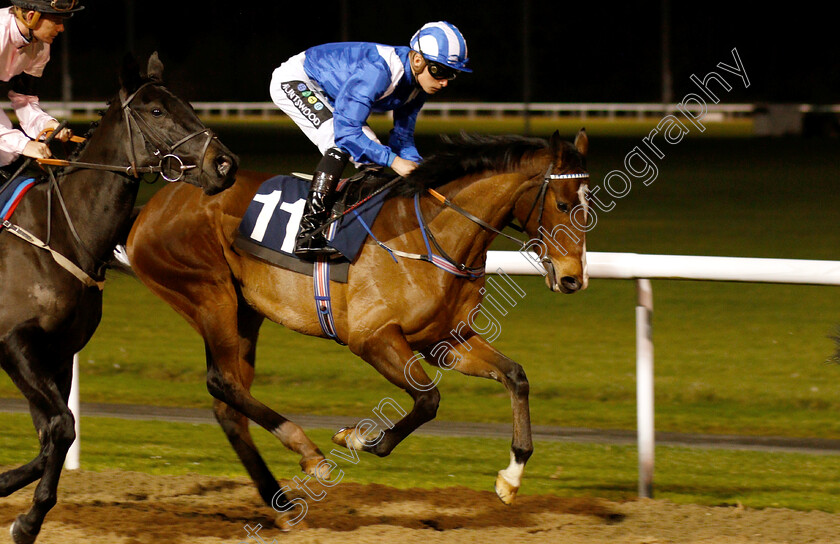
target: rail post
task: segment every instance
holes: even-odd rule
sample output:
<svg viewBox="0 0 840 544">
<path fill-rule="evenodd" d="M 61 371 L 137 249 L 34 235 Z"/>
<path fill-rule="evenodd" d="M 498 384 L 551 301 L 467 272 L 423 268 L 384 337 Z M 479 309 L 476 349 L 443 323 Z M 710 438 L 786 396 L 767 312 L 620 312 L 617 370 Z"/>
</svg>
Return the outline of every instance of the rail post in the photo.
<svg viewBox="0 0 840 544">
<path fill-rule="evenodd" d="M 79 354 L 74 354 L 73 363 L 70 395 L 68 401 L 68 406 L 72 413 L 75 421 L 75 439 L 68 451 L 65 460 L 65 468 L 68 470 L 76 470 L 80 468 L 80 407 L 79 384 Z"/>
<path fill-rule="evenodd" d="M 640 497 L 653 498 L 654 448 L 654 383 L 652 326 L 653 303 L 652 285 L 649 279 L 636 279 L 637 295 L 636 318 L 636 362 L 637 384 L 637 427 L 639 479 L 638 484 L 638 493 Z"/>
</svg>

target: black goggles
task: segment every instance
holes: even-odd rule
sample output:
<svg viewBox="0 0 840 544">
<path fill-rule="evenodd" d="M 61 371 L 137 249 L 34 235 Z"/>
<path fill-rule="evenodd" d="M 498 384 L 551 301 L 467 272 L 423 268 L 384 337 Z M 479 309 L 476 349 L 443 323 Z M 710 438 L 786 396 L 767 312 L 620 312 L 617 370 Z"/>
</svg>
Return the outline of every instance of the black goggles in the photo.
<svg viewBox="0 0 840 544">
<path fill-rule="evenodd" d="M 434 79 L 441 80 L 446 80 L 450 81 L 455 79 L 457 76 L 457 71 L 449 66 L 426 59 L 429 73 Z"/>
</svg>

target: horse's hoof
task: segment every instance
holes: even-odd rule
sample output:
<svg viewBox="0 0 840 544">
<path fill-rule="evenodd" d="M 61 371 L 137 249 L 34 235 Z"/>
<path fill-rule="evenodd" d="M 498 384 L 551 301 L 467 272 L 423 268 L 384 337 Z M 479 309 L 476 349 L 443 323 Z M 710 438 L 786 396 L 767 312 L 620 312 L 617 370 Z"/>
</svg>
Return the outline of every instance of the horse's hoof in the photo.
<svg viewBox="0 0 840 544">
<path fill-rule="evenodd" d="M 306 474 L 314 477 L 320 481 L 325 481 L 329 480 L 332 469 L 331 465 L 328 463 L 324 463 L 325 459 L 324 457 L 319 457 L 317 458 L 303 459 L 300 464 L 303 472 Z"/>
<path fill-rule="evenodd" d="M 11 525 L 10 530 L 11 537 L 14 544 L 34 544 L 37 535 L 31 535 L 23 531 L 23 530 L 20 526 L 19 521 L 22 516 L 21 514 Z"/>
<path fill-rule="evenodd" d="M 332 441 L 336 444 L 349 449 L 350 447 L 348 441 L 354 434 L 355 427 L 344 427 L 335 433 L 332 438 Z"/>
<path fill-rule="evenodd" d="M 305 520 L 300 515 L 294 516 L 288 513 L 281 513 L 275 517 L 274 524 L 281 532 L 288 532 L 308 529 L 309 527 Z"/>
<path fill-rule="evenodd" d="M 511 484 L 506 480 L 502 474 L 503 471 L 499 471 L 495 485 L 495 491 L 500 500 L 505 504 L 509 505 L 513 503 L 517 494 L 519 487 Z"/>
</svg>

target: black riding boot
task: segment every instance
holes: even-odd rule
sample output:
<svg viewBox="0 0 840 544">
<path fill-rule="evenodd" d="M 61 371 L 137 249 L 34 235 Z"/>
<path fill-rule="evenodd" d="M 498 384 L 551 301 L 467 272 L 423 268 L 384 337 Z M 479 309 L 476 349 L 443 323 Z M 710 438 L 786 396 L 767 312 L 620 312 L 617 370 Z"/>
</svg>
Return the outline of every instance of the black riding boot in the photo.
<svg viewBox="0 0 840 544">
<path fill-rule="evenodd" d="M 306 205 L 298 233 L 294 252 L 296 256 L 305 259 L 313 259 L 320 256 L 329 256 L 338 252 L 327 244 L 326 229 L 317 231 L 329 218 L 332 205 L 332 195 L 339 181 L 341 174 L 350 156 L 337 148 L 330 148 L 321 160 L 314 174 Z"/>
</svg>

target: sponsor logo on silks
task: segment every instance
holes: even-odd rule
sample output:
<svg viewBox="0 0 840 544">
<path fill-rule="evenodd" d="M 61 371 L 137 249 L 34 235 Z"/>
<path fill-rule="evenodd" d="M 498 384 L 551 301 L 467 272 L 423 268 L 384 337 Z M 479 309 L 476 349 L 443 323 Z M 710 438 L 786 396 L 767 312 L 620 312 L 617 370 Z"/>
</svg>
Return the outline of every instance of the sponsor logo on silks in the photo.
<svg viewBox="0 0 840 544">
<path fill-rule="evenodd" d="M 332 118 L 332 113 L 318 97 L 309 89 L 305 83 L 298 81 L 292 81 L 290 82 L 284 82 L 281 87 L 287 96 L 304 117 L 310 121 L 317 129 L 323 123 Z"/>
</svg>

